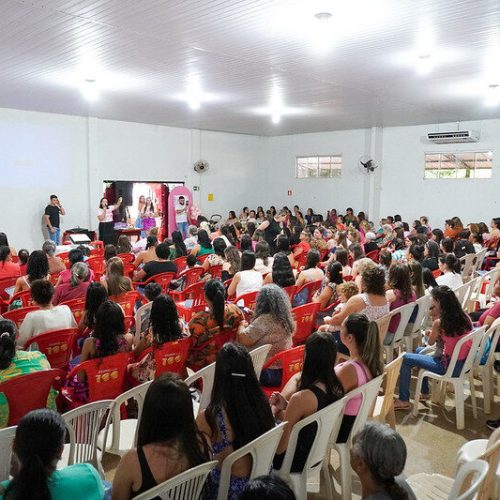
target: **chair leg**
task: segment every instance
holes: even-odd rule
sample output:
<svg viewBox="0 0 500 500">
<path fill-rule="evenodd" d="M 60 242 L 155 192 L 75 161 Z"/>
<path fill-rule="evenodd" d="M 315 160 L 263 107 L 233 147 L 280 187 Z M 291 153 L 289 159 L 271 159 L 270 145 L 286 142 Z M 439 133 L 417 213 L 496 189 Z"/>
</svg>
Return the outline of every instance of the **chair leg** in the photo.
<svg viewBox="0 0 500 500">
<path fill-rule="evenodd" d="M 476 397 L 475 384 L 474 373 L 474 369 L 471 369 L 469 375 L 469 382 L 471 397 L 472 406 L 473 410 L 473 415 L 474 419 L 477 419 L 477 404 Z M 484 384 L 483 382 L 483 386 L 484 388 Z"/>
<path fill-rule="evenodd" d="M 336 448 L 339 452 L 340 460 L 340 477 L 342 493 L 342 500 L 351 500 L 352 496 L 352 472 L 350 464 L 349 450 L 346 444 L 342 444 Z"/>
<path fill-rule="evenodd" d="M 385 346 L 386 364 L 392 362 L 393 358 L 393 347 L 392 345 L 390 346 Z"/>
<path fill-rule="evenodd" d="M 334 482 L 332 476 L 330 472 L 330 464 L 331 448 L 328 448 L 325 458 L 322 465 L 321 473 L 320 477 L 322 477 L 326 492 L 326 498 L 334 498 Z"/>
<path fill-rule="evenodd" d="M 420 372 L 418 375 L 417 382 L 414 399 L 414 403 L 412 412 L 413 416 L 417 416 L 418 412 L 418 405 L 420 397 L 423 379 L 423 378 Z"/>
<path fill-rule="evenodd" d="M 456 422 L 457 430 L 464 430 L 464 398 L 463 383 L 459 385 L 458 383 L 454 382 L 455 395 L 456 415 Z"/>
<path fill-rule="evenodd" d="M 492 371 L 490 367 L 486 368 L 486 367 L 481 370 L 481 375 L 483 386 L 484 407 L 484 411 L 487 415 L 491 413 L 491 403 L 493 399 L 492 382 L 492 375 L 493 377 Z"/>
<path fill-rule="evenodd" d="M 386 418 L 387 423 L 389 424 L 392 429 L 396 430 L 396 422 L 394 406 L 392 406 L 387 415 Z"/>
</svg>

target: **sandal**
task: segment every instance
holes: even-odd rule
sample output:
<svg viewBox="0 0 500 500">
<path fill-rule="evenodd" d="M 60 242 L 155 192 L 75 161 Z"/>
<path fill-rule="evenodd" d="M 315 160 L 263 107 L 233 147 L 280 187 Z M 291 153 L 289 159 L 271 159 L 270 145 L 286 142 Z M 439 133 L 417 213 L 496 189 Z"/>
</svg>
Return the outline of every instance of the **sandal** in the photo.
<svg viewBox="0 0 500 500">
<path fill-rule="evenodd" d="M 394 409 L 395 411 L 402 410 L 408 410 L 412 408 L 412 406 L 410 402 L 402 401 L 398 399 L 394 401 Z"/>
</svg>

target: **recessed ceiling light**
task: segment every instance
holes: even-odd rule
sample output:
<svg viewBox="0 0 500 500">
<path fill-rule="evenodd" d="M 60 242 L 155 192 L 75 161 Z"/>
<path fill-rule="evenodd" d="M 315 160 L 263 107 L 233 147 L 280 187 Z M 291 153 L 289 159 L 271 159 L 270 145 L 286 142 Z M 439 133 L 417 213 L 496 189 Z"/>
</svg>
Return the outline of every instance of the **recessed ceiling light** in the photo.
<svg viewBox="0 0 500 500">
<path fill-rule="evenodd" d="M 317 19 L 321 21 L 327 20 L 331 18 L 332 16 L 333 15 L 329 12 L 319 12 L 314 15 L 314 17 Z"/>
</svg>

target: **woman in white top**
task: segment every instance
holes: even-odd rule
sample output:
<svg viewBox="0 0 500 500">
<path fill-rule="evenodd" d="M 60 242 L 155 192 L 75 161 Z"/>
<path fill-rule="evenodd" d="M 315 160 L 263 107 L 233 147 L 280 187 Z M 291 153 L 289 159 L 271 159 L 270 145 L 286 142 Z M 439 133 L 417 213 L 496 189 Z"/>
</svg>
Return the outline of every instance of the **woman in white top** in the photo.
<svg viewBox="0 0 500 500">
<path fill-rule="evenodd" d="M 35 336 L 48 331 L 69 328 L 73 328 L 77 326 L 76 322 L 69 307 L 65 305 L 53 306 L 52 301 L 55 289 L 50 281 L 40 279 L 34 281 L 31 286 L 31 293 L 33 302 L 41 308 L 27 314 L 19 329 L 19 335 L 17 341 L 17 345 L 21 347 L 29 340 Z"/>
<path fill-rule="evenodd" d="M 460 262 L 454 254 L 448 253 L 449 254 L 442 255 L 439 259 L 439 268 L 443 274 L 435 279 L 438 285 L 445 285 L 453 290 L 464 284 L 460 273 L 461 271 L 461 266 Z"/>
<path fill-rule="evenodd" d="M 234 296 L 238 297 L 249 292 L 260 291 L 263 285 L 263 281 L 262 274 L 254 269 L 256 260 L 255 253 L 248 251 L 244 251 L 241 258 L 241 270 L 236 273 L 228 289 L 228 297 Z"/>
<path fill-rule="evenodd" d="M 108 206 L 108 201 L 104 196 L 100 202 L 99 210 L 98 214 L 99 226 L 99 239 L 105 244 L 114 244 L 115 240 L 113 218 L 113 211 L 117 209 L 122 203 L 122 198 L 120 197 L 115 205 Z"/>
<path fill-rule="evenodd" d="M 256 244 L 255 251 L 256 259 L 255 270 L 263 274 L 271 273 L 274 260 L 270 255 L 270 249 L 269 244 L 265 241 L 260 241 Z"/>
</svg>

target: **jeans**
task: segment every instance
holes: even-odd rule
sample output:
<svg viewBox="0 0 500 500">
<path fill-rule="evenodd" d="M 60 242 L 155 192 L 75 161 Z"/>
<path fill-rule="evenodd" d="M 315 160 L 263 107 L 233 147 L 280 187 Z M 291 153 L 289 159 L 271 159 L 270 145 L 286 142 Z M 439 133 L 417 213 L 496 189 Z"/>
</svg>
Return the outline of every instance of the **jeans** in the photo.
<svg viewBox="0 0 500 500">
<path fill-rule="evenodd" d="M 60 245 L 60 228 L 56 228 L 54 227 L 55 232 L 51 232 L 50 228 L 48 228 L 49 236 L 50 240 L 54 242 L 56 245 Z"/>
<path fill-rule="evenodd" d="M 177 225 L 177 230 L 180 231 L 183 237 L 183 239 L 185 239 L 187 238 L 188 226 L 188 222 L 178 222 Z"/>
<path fill-rule="evenodd" d="M 402 401 L 408 402 L 410 398 L 410 385 L 412 369 L 413 367 L 417 367 L 441 375 L 445 373 L 447 368 L 444 357 L 433 357 L 429 355 L 424 355 L 416 353 L 404 353 L 403 361 L 400 372 L 399 389 L 399 399 Z M 453 377 L 458 377 L 460 374 L 465 361 L 465 360 L 457 361 L 453 375 Z M 428 379 L 424 377 L 422 384 L 422 394 L 429 394 L 429 386 Z"/>
</svg>

